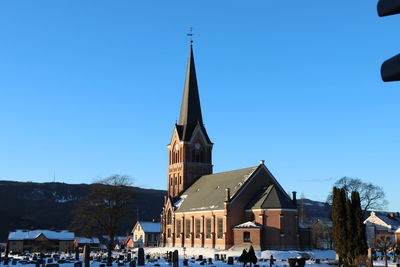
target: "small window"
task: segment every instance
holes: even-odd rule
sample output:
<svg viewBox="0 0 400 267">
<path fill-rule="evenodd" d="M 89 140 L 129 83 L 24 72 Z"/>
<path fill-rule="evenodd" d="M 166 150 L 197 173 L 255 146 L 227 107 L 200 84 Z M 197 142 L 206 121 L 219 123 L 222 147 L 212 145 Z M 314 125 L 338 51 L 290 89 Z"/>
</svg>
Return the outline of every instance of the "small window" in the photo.
<svg viewBox="0 0 400 267">
<path fill-rule="evenodd" d="M 211 219 L 207 219 L 206 222 L 206 238 L 211 238 Z"/>
<path fill-rule="evenodd" d="M 243 232 L 243 242 L 251 242 L 250 236 L 250 232 Z"/>
<path fill-rule="evenodd" d="M 167 215 L 167 223 L 169 226 L 172 222 L 172 217 L 171 212 L 172 211 L 168 210 Z"/>
<path fill-rule="evenodd" d="M 217 238 L 221 239 L 223 236 L 223 220 L 222 218 L 218 218 L 217 221 Z"/>
<path fill-rule="evenodd" d="M 167 231 L 167 235 L 170 239 L 171 235 L 171 229 L 168 229 Z"/>
<path fill-rule="evenodd" d="M 200 230 L 201 232 L 200 225 L 200 219 L 196 219 L 195 221 L 196 237 L 196 238 L 200 238 Z"/>
<path fill-rule="evenodd" d="M 191 220 L 189 219 L 190 220 L 186 220 L 186 238 L 190 238 L 191 226 Z"/>
<path fill-rule="evenodd" d="M 181 220 L 179 220 L 181 219 L 177 220 L 177 237 L 180 238 L 181 236 L 181 230 L 182 232 L 181 227 Z"/>
</svg>

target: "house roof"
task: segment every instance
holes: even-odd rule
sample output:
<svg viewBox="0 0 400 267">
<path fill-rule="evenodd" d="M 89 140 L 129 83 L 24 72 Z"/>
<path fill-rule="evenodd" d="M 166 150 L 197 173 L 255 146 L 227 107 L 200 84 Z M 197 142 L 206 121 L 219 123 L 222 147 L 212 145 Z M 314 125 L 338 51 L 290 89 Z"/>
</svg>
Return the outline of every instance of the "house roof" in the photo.
<svg viewBox="0 0 400 267">
<path fill-rule="evenodd" d="M 250 221 L 234 226 L 234 228 L 261 228 L 261 226 L 260 225 Z"/>
<path fill-rule="evenodd" d="M 293 202 L 282 189 L 282 188 L 274 184 L 270 185 L 259 190 L 259 191 L 253 200 L 248 203 L 247 208 L 250 209 L 269 209 L 276 208 L 297 209 Z"/>
<path fill-rule="evenodd" d="M 98 238 L 94 237 L 90 238 L 84 237 L 75 237 L 75 240 L 80 244 L 99 244 L 100 242 Z"/>
<path fill-rule="evenodd" d="M 8 236 L 8 240 L 30 240 L 35 239 L 41 235 L 42 235 L 48 239 L 53 240 L 74 240 L 75 236 L 73 232 L 71 232 L 64 230 L 57 231 L 45 230 L 17 230 L 14 232 L 10 232 Z"/>
<path fill-rule="evenodd" d="M 376 216 L 378 218 L 383 222 L 387 225 L 386 226 L 391 228 L 391 230 L 397 230 L 400 226 L 400 217 L 398 213 L 390 212 L 371 212 L 371 213 L 370 217 L 367 218 L 366 221 L 369 221 L 370 218 Z"/>
<path fill-rule="evenodd" d="M 159 222 L 154 222 L 142 221 L 137 222 L 139 223 L 142 228 L 144 232 L 149 233 L 157 233 L 161 232 L 161 226 Z"/>
<path fill-rule="evenodd" d="M 186 190 L 182 194 L 178 200 L 173 204 L 177 208 L 175 212 L 201 211 L 202 210 L 219 210 L 224 209 L 225 193 L 226 188 L 230 188 L 230 194 L 232 199 L 247 180 L 253 175 L 260 165 L 257 166 L 241 169 L 202 176 Z"/>
</svg>

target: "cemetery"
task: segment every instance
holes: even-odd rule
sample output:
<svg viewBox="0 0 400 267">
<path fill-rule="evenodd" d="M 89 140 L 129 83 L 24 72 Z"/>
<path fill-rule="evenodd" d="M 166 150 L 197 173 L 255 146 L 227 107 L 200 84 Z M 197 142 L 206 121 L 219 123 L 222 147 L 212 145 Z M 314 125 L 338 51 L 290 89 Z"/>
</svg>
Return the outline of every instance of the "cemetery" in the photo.
<svg viewBox="0 0 400 267">
<path fill-rule="evenodd" d="M 264 251 L 255 253 L 256 261 L 244 263 L 241 259 L 241 251 L 222 250 L 199 248 L 174 248 L 162 247 L 154 248 L 141 248 L 113 253 L 113 259 L 112 266 L 121 266 L 128 267 L 145 266 L 164 267 L 194 266 L 199 267 L 205 265 L 211 267 L 219 267 L 226 266 L 239 267 L 243 266 L 266 267 L 301 267 L 305 265 L 309 267 L 323 267 L 332 265 L 336 266 L 335 255 L 335 251 L 331 250 L 295 251 Z M 107 267 L 107 253 L 99 251 L 90 251 L 90 247 L 86 246 L 82 253 L 51 253 L 47 254 L 39 253 L 25 253 L 15 254 L 11 253 L 6 259 L 4 252 L 1 255 L 0 266 L 52 267 Z M 383 258 L 378 256 L 374 262 L 374 266 L 384 266 Z M 390 267 L 397 267 L 400 265 L 392 260 L 388 263 Z"/>
</svg>

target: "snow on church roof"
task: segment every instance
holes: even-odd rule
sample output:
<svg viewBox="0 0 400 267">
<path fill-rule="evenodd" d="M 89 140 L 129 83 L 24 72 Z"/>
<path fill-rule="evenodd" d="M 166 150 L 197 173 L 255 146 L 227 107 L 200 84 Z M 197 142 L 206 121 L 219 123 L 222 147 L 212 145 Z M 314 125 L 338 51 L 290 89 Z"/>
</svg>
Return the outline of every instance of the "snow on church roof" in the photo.
<svg viewBox="0 0 400 267">
<path fill-rule="evenodd" d="M 24 240 L 35 239 L 41 235 L 42 235 L 48 239 L 53 240 L 74 240 L 75 236 L 73 232 L 70 232 L 66 230 L 55 231 L 47 230 L 17 230 L 14 232 L 10 232 L 8 236 L 8 240 Z"/>
<path fill-rule="evenodd" d="M 260 228 L 262 227 L 253 222 L 249 221 L 244 223 L 234 226 L 236 227 L 233 228 Z"/>
</svg>

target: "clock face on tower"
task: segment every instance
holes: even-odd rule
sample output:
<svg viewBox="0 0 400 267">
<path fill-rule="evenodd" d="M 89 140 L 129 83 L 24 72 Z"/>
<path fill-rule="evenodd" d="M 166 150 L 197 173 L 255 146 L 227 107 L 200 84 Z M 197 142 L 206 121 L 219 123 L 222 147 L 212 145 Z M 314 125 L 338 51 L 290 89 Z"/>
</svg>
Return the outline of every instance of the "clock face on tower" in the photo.
<svg viewBox="0 0 400 267">
<path fill-rule="evenodd" d="M 199 150 L 201 147 L 200 143 L 196 143 L 195 145 L 195 149 Z"/>
</svg>

